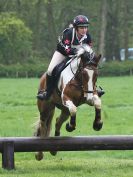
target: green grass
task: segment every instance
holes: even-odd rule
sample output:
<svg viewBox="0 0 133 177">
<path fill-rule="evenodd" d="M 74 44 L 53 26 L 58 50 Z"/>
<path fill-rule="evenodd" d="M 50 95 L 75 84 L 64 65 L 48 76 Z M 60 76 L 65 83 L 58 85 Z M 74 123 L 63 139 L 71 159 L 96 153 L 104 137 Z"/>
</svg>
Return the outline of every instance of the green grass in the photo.
<svg viewBox="0 0 133 177">
<path fill-rule="evenodd" d="M 76 177 L 132 177 L 133 167 L 133 151 L 94 151 L 90 152 L 84 151 L 86 152 L 58 152 L 57 156 L 53 157 L 47 152 L 45 155 L 44 160 L 37 162 L 34 157 L 34 153 L 15 153 L 15 163 L 16 169 L 12 171 L 3 170 L 0 166 L 0 176 L 9 177 Z M 77 117 L 77 126 L 75 131 L 71 133 L 66 132 L 65 128 L 65 124 L 62 126 L 61 135 L 64 136 L 103 135 L 107 135 L 122 134 L 128 135 L 133 134 L 132 122 L 133 108 L 133 77 L 109 77 L 105 78 L 99 78 L 97 84 L 103 86 L 107 93 L 102 97 L 102 116 L 104 123 L 103 129 L 99 132 L 94 131 L 92 128 L 94 117 L 94 107 L 90 107 L 86 105 L 82 105 L 82 106 L 78 108 Z M 33 125 L 37 120 L 38 115 L 38 111 L 36 105 L 36 96 L 39 80 L 37 79 L 0 79 L 0 137 L 7 136 L 32 136 L 34 131 Z M 51 135 L 55 134 L 54 133 L 54 125 L 55 119 L 54 117 L 52 131 Z M 56 110 L 55 118 L 59 114 L 59 110 Z"/>
</svg>

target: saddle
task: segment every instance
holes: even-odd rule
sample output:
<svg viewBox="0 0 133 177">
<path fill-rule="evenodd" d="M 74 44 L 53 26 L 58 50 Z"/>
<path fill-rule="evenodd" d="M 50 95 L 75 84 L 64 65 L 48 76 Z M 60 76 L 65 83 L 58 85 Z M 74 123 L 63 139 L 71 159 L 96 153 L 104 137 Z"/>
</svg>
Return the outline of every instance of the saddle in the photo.
<svg viewBox="0 0 133 177">
<path fill-rule="evenodd" d="M 58 80 L 61 73 L 64 69 L 65 68 L 66 60 L 62 62 L 56 66 L 55 67 L 52 72 L 52 77 L 57 80 L 57 78 Z"/>
<path fill-rule="evenodd" d="M 57 84 L 58 81 L 61 73 L 61 72 L 71 63 L 69 62 L 70 58 L 66 58 L 66 59 L 57 65 L 55 67 L 52 72 L 52 76 L 55 84 Z"/>
</svg>

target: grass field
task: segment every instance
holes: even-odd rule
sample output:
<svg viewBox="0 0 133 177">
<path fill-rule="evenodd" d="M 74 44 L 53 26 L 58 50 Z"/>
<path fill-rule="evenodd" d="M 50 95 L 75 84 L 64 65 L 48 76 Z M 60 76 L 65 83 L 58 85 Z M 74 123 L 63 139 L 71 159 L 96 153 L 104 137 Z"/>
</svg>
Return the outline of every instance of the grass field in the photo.
<svg viewBox="0 0 133 177">
<path fill-rule="evenodd" d="M 84 151 L 86 152 L 59 152 L 55 157 L 50 155 L 47 151 L 44 160 L 37 162 L 34 157 L 34 153 L 15 153 L 15 163 L 16 169 L 12 171 L 3 170 L 0 166 L 0 177 L 4 176 L 5 177 L 60 177 L 58 176 L 65 177 L 133 177 L 133 151 L 104 151 L 100 152 L 96 151 L 90 152 Z M 128 135 L 133 134 L 133 115 L 133 77 L 109 77 L 105 78 L 98 78 L 98 85 L 103 86 L 107 93 L 102 97 L 102 115 L 104 123 L 103 129 L 99 132 L 95 132 L 92 128 L 92 124 L 94 119 L 94 108 L 84 105 L 78 108 L 77 117 L 77 126 L 75 131 L 71 133 L 66 132 L 64 124 L 61 132 L 62 136 L 99 135 L 106 135 L 123 134 Z M 32 136 L 34 131 L 33 125 L 37 120 L 38 115 L 38 111 L 36 105 L 36 96 L 39 80 L 37 79 L 0 79 L 0 137 L 15 136 Z M 51 135 L 55 134 L 54 133 L 54 118 L 53 123 L 52 131 Z M 57 109 L 55 117 L 60 113 Z"/>
</svg>

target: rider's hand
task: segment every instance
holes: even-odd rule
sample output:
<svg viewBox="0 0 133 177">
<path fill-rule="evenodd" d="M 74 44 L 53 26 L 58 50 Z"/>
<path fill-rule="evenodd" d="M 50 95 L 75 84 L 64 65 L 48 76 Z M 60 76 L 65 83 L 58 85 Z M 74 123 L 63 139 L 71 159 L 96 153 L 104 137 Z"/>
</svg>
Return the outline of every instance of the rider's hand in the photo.
<svg viewBox="0 0 133 177">
<path fill-rule="evenodd" d="M 84 52 L 84 48 L 80 48 L 77 52 L 77 57 L 80 57 Z"/>
</svg>

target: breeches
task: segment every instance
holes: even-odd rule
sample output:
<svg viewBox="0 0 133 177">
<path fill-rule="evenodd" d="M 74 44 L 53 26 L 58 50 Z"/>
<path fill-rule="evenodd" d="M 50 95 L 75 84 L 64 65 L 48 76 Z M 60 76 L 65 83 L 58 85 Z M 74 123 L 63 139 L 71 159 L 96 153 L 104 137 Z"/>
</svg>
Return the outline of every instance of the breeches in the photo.
<svg viewBox="0 0 133 177">
<path fill-rule="evenodd" d="M 55 51 L 55 53 L 54 53 L 51 61 L 48 68 L 47 73 L 47 74 L 51 76 L 52 74 L 52 72 L 55 66 L 62 62 L 64 59 L 65 61 L 65 56 L 60 53 L 61 52 Z"/>
</svg>

